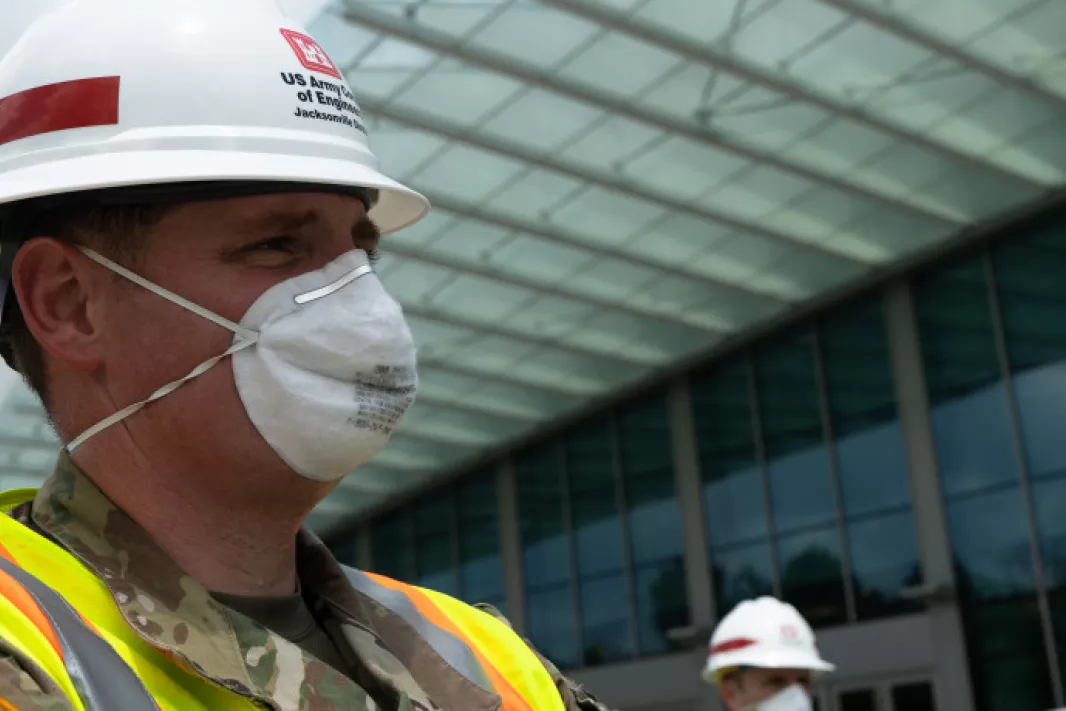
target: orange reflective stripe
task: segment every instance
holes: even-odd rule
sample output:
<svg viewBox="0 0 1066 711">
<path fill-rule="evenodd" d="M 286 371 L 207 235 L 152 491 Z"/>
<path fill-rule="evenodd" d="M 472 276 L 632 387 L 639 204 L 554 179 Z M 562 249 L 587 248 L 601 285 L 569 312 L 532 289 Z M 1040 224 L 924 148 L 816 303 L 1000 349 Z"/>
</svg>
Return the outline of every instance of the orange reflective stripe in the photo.
<svg viewBox="0 0 1066 711">
<path fill-rule="evenodd" d="M 417 609 L 427 620 L 463 641 L 472 651 L 488 676 L 494 690 L 502 699 L 502 708 L 506 711 L 534 711 L 526 699 L 522 697 L 475 644 L 426 596 L 416 588 L 372 573 L 364 573 L 375 582 L 385 587 L 402 592 L 407 595 Z"/>
<path fill-rule="evenodd" d="M 7 599 L 39 630 L 59 656 L 63 660 L 63 652 L 57 636 L 47 617 L 30 594 L 25 588 L 4 571 L 0 570 L 0 594 Z M 9 551 L 0 544 L 0 556 L 14 564 L 19 565 Z"/>
<path fill-rule="evenodd" d="M 18 709 L 4 698 L 0 698 L 0 711 L 19 711 Z"/>
</svg>

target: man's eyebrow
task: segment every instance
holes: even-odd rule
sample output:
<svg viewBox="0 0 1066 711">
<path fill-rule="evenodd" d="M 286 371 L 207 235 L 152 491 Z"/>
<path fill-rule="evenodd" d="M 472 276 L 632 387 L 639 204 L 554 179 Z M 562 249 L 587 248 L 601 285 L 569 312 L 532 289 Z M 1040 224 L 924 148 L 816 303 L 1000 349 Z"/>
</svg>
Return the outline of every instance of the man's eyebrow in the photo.
<svg viewBox="0 0 1066 711">
<path fill-rule="evenodd" d="M 321 220 L 321 215 L 315 210 L 299 211 L 276 210 L 245 220 L 241 220 L 236 226 L 240 232 L 248 234 L 260 234 L 266 232 L 278 232 L 295 231 Z"/>
</svg>

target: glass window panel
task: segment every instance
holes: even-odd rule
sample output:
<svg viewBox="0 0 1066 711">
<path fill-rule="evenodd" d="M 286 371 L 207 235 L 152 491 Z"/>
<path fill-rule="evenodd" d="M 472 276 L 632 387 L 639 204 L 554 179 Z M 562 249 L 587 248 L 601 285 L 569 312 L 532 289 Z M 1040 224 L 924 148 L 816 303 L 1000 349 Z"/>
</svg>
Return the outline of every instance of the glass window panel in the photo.
<svg viewBox="0 0 1066 711">
<path fill-rule="evenodd" d="M 683 554 L 683 540 L 680 511 L 675 488 L 670 430 L 670 421 L 665 398 L 660 396 L 628 406 L 617 414 L 621 461 L 633 559 L 636 565 L 668 559 L 679 559 Z"/>
<path fill-rule="evenodd" d="M 958 570 L 958 583 L 961 595 L 968 599 L 992 599 L 1033 592 L 1035 588 L 1026 516 L 1019 487 L 1011 488 L 947 503 L 947 514 L 950 534 Z"/>
<path fill-rule="evenodd" d="M 1066 448 L 1061 434 L 1066 430 L 1066 409 L 1062 406 L 1066 390 L 1066 330 L 1061 328 L 1062 315 L 1066 312 L 1066 281 L 1061 277 L 1066 271 L 1066 229 L 1058 226 L 1044 230 L 1021 242 L 1006 244 L 994 250 L 993 261 L 1006 341 L 1019 413 L 1021 431 L 1030 473 L 1034 478 L 1066 472 Z"/>
<path fill-rule="evenodd" d="M 496 478 L 494 472 L 487 472 L 459 484 L 457 491 L 459 553 L 460 563 L 459 574 L 463 598 L 469 603 L 501 601 L 504 597 L 504 589 L 501 553 Z"/>
<path fill-rule="evenodd" d="M 347 534 L 329 542 L 328 546 L 330 550 L 339 563 L 351 567 L 359 567 L 358 562 L 359 538 L 358 534 Z"/>
<path fill-rule="evenodd" d="M 570 581 L 570 542 L 564 517 L 563 502 L 564 486 L 561 449 L 555 442 L 526 452 L 516 463 L 519 518 L 523 550 L 525 583 L 531 589 L 542 585 L 563 583 Z"/>
<path fill-rule="evenodd" d="M 1040 711 L 1054 707 L 1050 684 L 1050 676 L 1040 623 L 1038 603 L 1034 597 L 1023 597 L 1018 599 L 964 606 L 966 634 L 971 657 L 974 698 L 979 711 L 1018 711 L 1025 709 Z"/>
<path fill-rule="evenodd" d="M 610 421 L 605 418 L 580 428 L 565 438 L 566 464 L 570 487 L 570 501 L 579 575 L 587 576 L 623 568 L 622 530 L 619 513 L 615 470 L 614 439 Z"/>
<path fill-rule="evenodd" d="M 884 317 L 880 299 L 874 298 L 854 304 L 834 314 L 821 325 L 820 334 L 828 403 L 835 442 L 835 450 L 845 515 L 849 517 L 911 504 L 904 445 L 896 404 Z"/>
<path fill-rule="evenodd" d="M 919 682 L 908 684 L 893 686 L 891 690 L 892 706 L 892 711 L 936 711 L 932 682 Z"/>
<path fill-rule="evenodd" d="M 778 542 L 783 598 L 795 606 L 811 625 L 815 627 L 846 623 L 847 617 L 841 559 L 841 549 L 838 531 L 835 526 L 819 531 L 783 537 Z"/>
<path fill-rule="evenodd" d="M 923 605 L 919 602 L 905 600 L 900 597 L 901 589 L 922 583 L 921 567 L 914 520 L 910 511 L 848 523 L 847 533 L 858 616 L 860 620 L 877 618 L 921 610 Z"/>
<path fill-rule="evenodd" d="M 371 528 L 371 541 L 373 557 L 373 571 L 381 575 L 412 584 L 416 579 L 413 540 L 413 530 L 410 517 L 405 509 L 399 509 L 372 523 Z"/>
<path fill-rule="evenodd" d="M 779 533 L 831 522 L 835 517 L 834 495 L 830 477 L 816 377 L 813 334 L 804 332 L 788 339 L 760 349 L 755 358 L 756 377 L 775 528 Z"/>
<path fill-rule="evenodd" d="M 1050 588 L 1066 588 L 1066 477 L 1033 482 L 1032 489 L 1034 511 L 1041 547 L 1046 585 Z"/>
<path fill-rule="evenodd" d="M 414 526 L 414 549 L 419 586 L 455 596 L 459 595 L 458 572 L 456 566 L 453 498 L 450 490 L 436 494 L 416 505 L 412 510 Z"/>
<path fill-rule="evenodd" d="M 762 485 L 757 461 L 746 365 L 742 362 L 734 362 L 694 380 L 691 387 L 694 420 L 699 451 L 708 537 L 713 547 L 766 538 L 767 524 Z"/>
<path fill-rule="evenodd" d="M 577 666 L 580 661 L 573 608 L 573 597 L 569 584 L 529 592 L 526 599 L 530 637 L 536 648 L 557 666 L 564 669 Z"/>
<path fill-rule="evenodd" d="M 914 289 L 916 313 L 932 409 L 932 420 L 942 482 L 945 495 L 976 491 L 990 486 L 1017 481 L 1018 474 L 1005 391 L 997 357 L 987 286 L 980 260 L 974 259 L 917 282 Z"/>
<path fill-rule="evenodd" d="M 655 654 L 668 651 L 672 646 L 667 637 L 669 630 L 687 626 L 690 622 L 684 565 L 679 556 L 665 562 L 636 567 L 635 580 L 638 632 L 640 652 L 644 654 Z"/>
<path fill-rule="evenodd" d="M 737 603 L 764 595 L 774 595 L 773 566 L 769 543 L 760 543 L 730 550 L 712 550 L 712 564 L 719 616 L 727 614 Z"/>
<path fill-rule="evenodd" d="M 620 572 L 602 577 L 581 580 L 580 586 L 582 617 L 582 638 L 584 646 L 584 663 L 590 666 L 628 659 L 633 656 L 630 626 L 630 612 L 626 576 Z"/>
<path fill-rule="evenodd" d="M 857 690 L 841 692 L 838 697 L 839 702 L 838 706 L 840 711 L 879 711 L 875 689 L 861 689 Z"/>
</svg>

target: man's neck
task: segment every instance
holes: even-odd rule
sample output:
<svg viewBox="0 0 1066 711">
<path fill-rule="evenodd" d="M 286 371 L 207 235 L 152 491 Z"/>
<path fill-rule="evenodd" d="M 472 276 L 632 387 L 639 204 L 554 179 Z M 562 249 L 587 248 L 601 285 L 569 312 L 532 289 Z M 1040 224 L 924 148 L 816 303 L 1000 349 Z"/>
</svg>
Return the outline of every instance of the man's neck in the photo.
<svg viewBox="0 0 1066 711">
<path fill-rule="evenodd" d="M 227 472 L 212 472 L 208 478 L 202 470 L 192 476 L 176 467 L 150 465 L 137 454 L 87 446 L 84 454 L 79 450 L 78 465 L 111 500 L 142 528 L 180 567 L 208 590 L 235 595 L 264 596 L 291 594 L 297 587 L 295 548 L 297 532 L 314 502 L 300 506 L 298 496 L 288 503 L 273 501 L 268 505 L 224 484 Z"/>
</svg>

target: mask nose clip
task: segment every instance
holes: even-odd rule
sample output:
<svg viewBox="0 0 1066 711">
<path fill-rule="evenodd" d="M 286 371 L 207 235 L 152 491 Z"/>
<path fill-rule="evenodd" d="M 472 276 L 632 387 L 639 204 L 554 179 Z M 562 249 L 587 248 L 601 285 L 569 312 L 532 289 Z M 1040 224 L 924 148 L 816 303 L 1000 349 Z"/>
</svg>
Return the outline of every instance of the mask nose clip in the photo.
<svg viewBox="0 0 1066 711">
<path fill-rule="evenodd" d="M 338 291 L 362 277 L 372 272 L 373 268 L 369 265 L 364 265 L 357 268 L 328 285 L 319 288 L 306 293 L 295 296 L 294 300 L 297 305 L 303 305 L 330 295 Z"/>
</svg>

